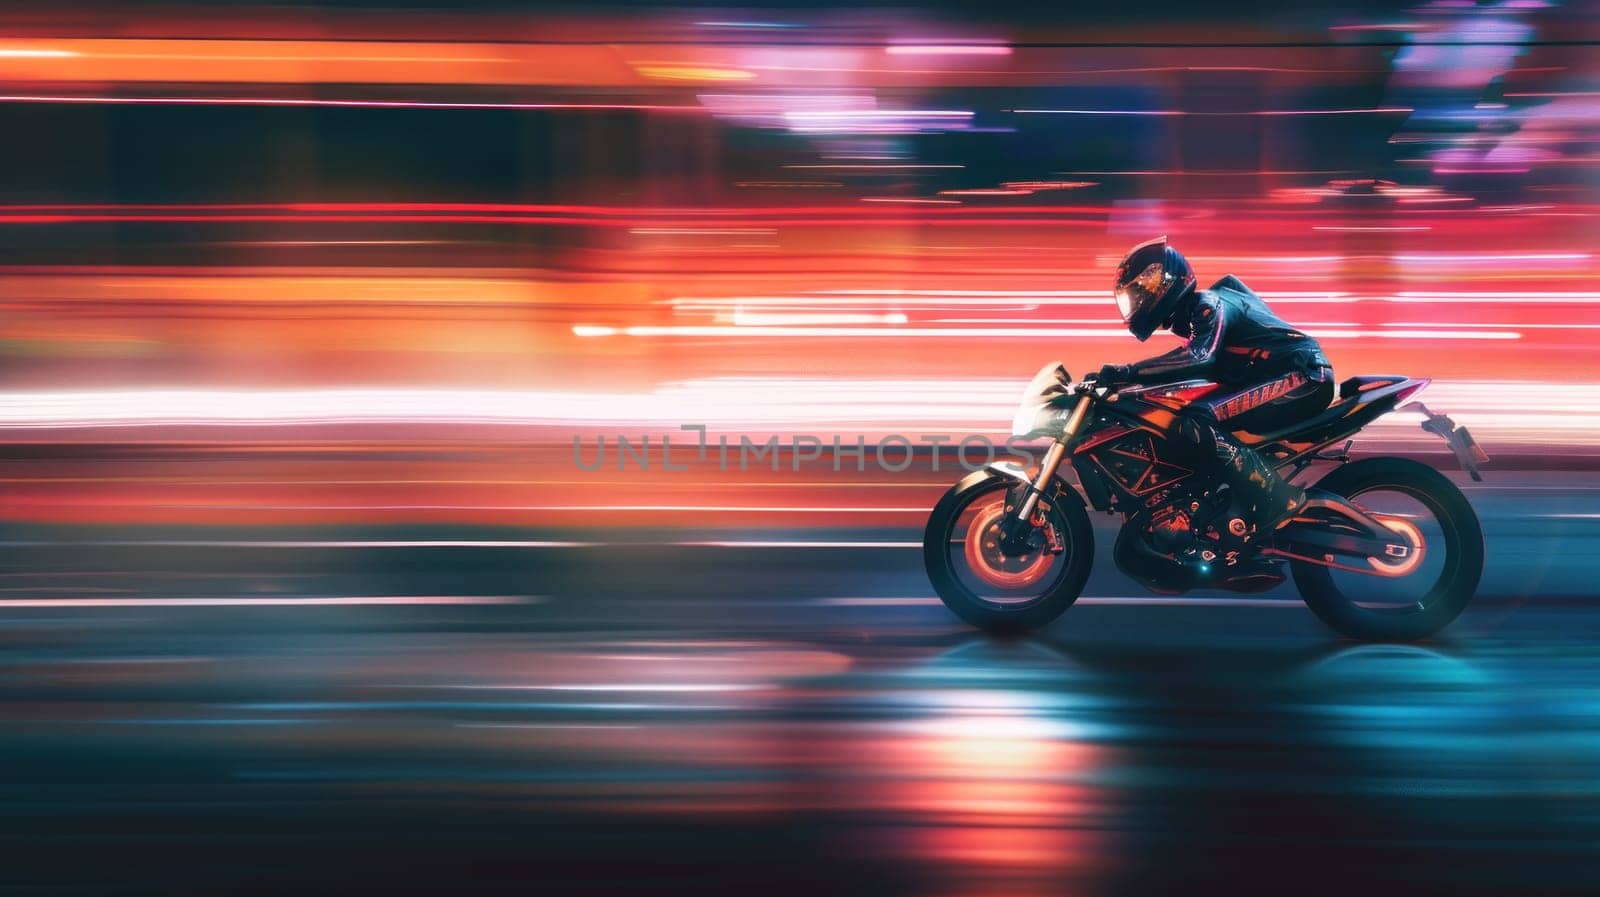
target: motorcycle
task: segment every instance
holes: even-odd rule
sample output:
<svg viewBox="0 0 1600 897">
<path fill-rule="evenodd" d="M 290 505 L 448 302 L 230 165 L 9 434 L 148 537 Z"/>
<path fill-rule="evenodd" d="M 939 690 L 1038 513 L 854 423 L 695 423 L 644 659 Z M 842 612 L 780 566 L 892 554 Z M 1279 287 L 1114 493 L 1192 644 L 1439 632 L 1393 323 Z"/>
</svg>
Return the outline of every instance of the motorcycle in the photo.
<svg viewBox="0 0 1600 897">
<path fill-rule="evenodd" d="M 1075 382 L 1060 362 L 1044 366 L 1028 385 L 1013 424 L 1014 438 L 1052 440 L 1035 471 L 1002 461 L 968 475 L 940 498 L 923 535 L 925 567 L 944 604 L 966 622 L 993 633 L 1018 634 L 1049 624 L 1073 604 L 1086 583 L 1095 553 L 1088 509 L 1123 516 L 1112 559 L 1124 573 L 1154 593 L 1176 594 L 1203 587 L 1255 593 L 1281 584 L 1286 563 L 1303 600 L 1331 629 L 1356 640 L 1406 641 L 1429 637 L 1453 621 L 1470 601 L 1482 574 L 1484 551 L 1480 522 L 1460 488 L 1430 466 L 1400 457 L 1349 458 L 1354 434 L 1420 392 L 1430 381 L 1399 376 L 1357 376 L 1340 383 L 1338 397 L 1324 412 L 1274 433 L 1235 433 L 1291 481 L 1320 461 L 1335 465 L 1308 490 L 1308 499 L 1289 522 L 1270 532 L 1253 532 L 1240 501 L 1218 477 L 1201 475 L 1167 434 L 1176 414 L 1192 402 L 1222 394 L 1222 386 L 1205 381 L 1111 388 L 1091 379 Z M 1480 465 L 1489 459 L 1465 429 L 1417 402 L 1403 408 L 1424 415 L 1423 428 L 1442 437 L 1473 480 L 1481 480 Z M 1076 486 L 1063 475 L 1070 466 Z"/>
</svg>

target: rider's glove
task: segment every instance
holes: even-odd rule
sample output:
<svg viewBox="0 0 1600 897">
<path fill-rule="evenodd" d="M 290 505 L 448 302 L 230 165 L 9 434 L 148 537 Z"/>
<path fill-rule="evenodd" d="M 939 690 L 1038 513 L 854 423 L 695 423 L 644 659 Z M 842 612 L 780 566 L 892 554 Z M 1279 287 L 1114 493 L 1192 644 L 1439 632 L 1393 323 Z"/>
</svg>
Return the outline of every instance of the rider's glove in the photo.
<svg viewBox="0 0 1600 897">
<path fill-rule="evenodd" d="M 1131 365 L 1119 364 L 1105 364 L 1100 370 L 1097 376 L 1097 383 L 1102 386 L 1113 387 L 1126 384 L 1131 382 L 1132 370 Z"/>
</svg>

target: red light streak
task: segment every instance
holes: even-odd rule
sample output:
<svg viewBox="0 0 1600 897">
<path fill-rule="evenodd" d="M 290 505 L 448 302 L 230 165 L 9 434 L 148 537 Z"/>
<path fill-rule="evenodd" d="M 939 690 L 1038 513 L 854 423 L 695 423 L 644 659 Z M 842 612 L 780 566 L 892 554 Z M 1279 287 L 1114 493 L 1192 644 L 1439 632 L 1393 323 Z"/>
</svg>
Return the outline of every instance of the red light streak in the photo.
<svg viewBox="0 0 1600 897">
<path fill-rule="evenodd" d="M 250 106 L 381 108 L 540 111 L 631 111 L 709 114 L 709 109 L 692 105 L 648 104 L 548 103 L 336 99 L 316 98 L 112 96 L 52 95 L 13 95 L 0 95 L 0 103 L 30 103 L 53 104 Z"/>
<path fill-rule="evenodd" d="M 1431 226 L 1359 226 L 1337 225 L 1317 225 L 1312 228 L 1317 231 L 1342 232 L 1423 232 L 1432 230 Z"/>
<path fill-rule="evenodd" d="M 1007 188 L 974 188 L 970 189 L 950 189 L 938 191 L 940 196 L 1016 196 L 1033 195 L 1035 191 L 1031 189 Z"/>
</svg>

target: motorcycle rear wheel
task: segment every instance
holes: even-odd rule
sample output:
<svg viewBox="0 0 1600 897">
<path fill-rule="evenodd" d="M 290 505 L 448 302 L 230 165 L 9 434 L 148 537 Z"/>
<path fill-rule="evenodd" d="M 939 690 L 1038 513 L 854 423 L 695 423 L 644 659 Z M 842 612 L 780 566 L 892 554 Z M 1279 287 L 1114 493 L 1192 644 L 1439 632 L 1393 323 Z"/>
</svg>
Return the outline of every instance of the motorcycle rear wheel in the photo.
<svg viewBox="0 0 1600 897">
<path fill-rule="evenodd" d="M 1439 544 L 1429 544 L 1427 551 L 1444 557 L 1434 584 L 1412 606 L 1367 607 L 1348 585 L 1342 589 L 1328 567 L 1305 561 L 1290 562 L 1294 580 L 1305 603 L 1324 623 L 1348 638 L 1369 641 L 1415 641 L 1432 636 L 1455 620 L 1473 597 L 1481 578 L 1485 556 L 1481 524 L 1460 488 L 1428 465 L 1402 458 L 1369 458 L 1343 465 L 1316 483 L 1316 488 L 1356 501 L 1365 493 L 1386 492 L 1403 494 L 1425 507 L 1437 523 Z"/>
</svg>

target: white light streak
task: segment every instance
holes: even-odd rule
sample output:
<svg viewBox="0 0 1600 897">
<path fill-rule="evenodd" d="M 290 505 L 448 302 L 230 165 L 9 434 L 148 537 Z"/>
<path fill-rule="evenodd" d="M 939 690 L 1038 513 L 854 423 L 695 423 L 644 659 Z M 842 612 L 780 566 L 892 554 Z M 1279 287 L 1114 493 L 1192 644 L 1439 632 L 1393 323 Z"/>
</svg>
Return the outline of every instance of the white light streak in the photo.
<svg viewBox="0 0 1600 897">
<path fill-rule="evenodd" d="M 782 326 L 748 327 L 725 325 L 641 325 L 621 328 L 608 335 L 620 334 L 631 337 L 719 337 L 723 336 L 805 338 L 1010 338 L 1095 337 L 1105 338 L 1132 337 L 1125 329 L 1003 327 L 983 328 L 892 328 L 855 326 L 813 327 Z M 585 324 L 573 328 L 575 333 Z"/>
<path fill-rule="evenodd" d="M 1010 46 L 997 44 L 923 43 L 921 44 L 890 44 L 885 49 L 886 53 L 893 55 L 929 55 L 1004 56 L 1011 55 L 1013 51 Z"/>
<path fill-rule="evenodd" d="M 601 684 L 533 685 L 505 684 L 473 684 L 450 686 L 428 686 L 449 689 L 511 691 L 523 690 L 567 692 L 580 692 L 693 693 L 740 692 L 771 690 L 774 686 L 762 683 L 605 683 Z"/>
<path fill-rule="evenodd" d="M 1398 254 L 1391 257 L 1395 260 L 1402 262 L 1430 264 L 1490 263 L 1509 261 L 1518 262 L 1532 262 L 1551 261 L 1564 262 L 1585 261 L 1591 257 L 1589 253 L 1571 252 L 1548 253 L 1493 254 L 1469 253 Z"/>
<path fill-rule="evenodd" d="M 1386 301 L 1409 303 L 1444 303 L 1591 304 L 1600 303 L 1600 292 L 1547 292 L 1509 291 L 1403 291 L 1392 297 L 1381 297 Z"/>
<path fill-rule="evenodd" d="M 855 434 L 866 433 L 870 465 L 871 433 L 998 433 L 1003 430 L 1024 383 L 1024 378 L 918 378 L 884 379 L 811 377 L 713 377 L 615 391 L 336 389 L 239 390 L 77 390 L 0 392 L 0 428 L 14 432 L 86 428 L 121 428 L 352 425 L 486 425 L 528 427 L 563 441 L 581 436 L 581 458 L 593 464 L 598 434 L 625 430 L 650 432 L 652 461 L 660 463 L 661 434 L 672 436 L 675 463 L 717 462 L 716 433 L 730 434 L 729 454 L 737 459 L 740 433 L 757 442 L 771 434 L 816 433 L 825 441 L 840 433 L 842 445 L 853 445 Z M 1489 436 L 1587 442 L 1600 435 L 1600 411 L 1592 403 L 1600 382 L 1455 381 L 1433 383 L 1427 404 L 1450 413 L 1492 447 Z M 1368 430 L 1376 438 L 1443 444 L 1418 429 L 1415 414 L 1389 414 Z M 705 423 L 712 432 L 705 459 L 698 458 L 695 434 L 678 429 L 684 423 Z M 707 507 L 735 512 L 773 512 L 781 509 L 753 504 Z M 616 469 L 616 443 L 608 435 L 606 468 Z M 640 511 L 694 506 L 638 505 Z M 533 509 L 570 510 L 575 506 L 545 505 Z"/>
<path fill-rule="evenodd" d="M 792 110 L 784 113 L 786 117 L 803 121 L 814 119 L 853 118 L 862 119 L 885 118 L 971 118 L 975 113 L 971 111 L 955 110 L 903 110 L 881 109 L 838 109 L 836 110 Z"/>
<path fill-rule="evenodd" d="M 72 51 L 53 49 L 0 48 L 0 58 L 65 58 L 80 57 L 80 53 Z"/>
<path fill-rule="evenodd" d="M 643 325 L 620 328 L 600 328 L 590 325 L 577 325 L 572 328 L 575 335 L 595 337 L 620 335 L 643 338 L 699 338 L 728 336 L 790 338 L 861 338 L 994 339 L 1096 338 L 1109 339 L 1131 338 L 1126 328 L 1035 327 L 1024 321 L 1013 327 L 936 327 L 932 328 L 848 326 Z M 1392 339 L 1511 340 L 1522 338 L 1516 331 L 1392 329 L 1374 330 L 1309 330 L 1318 339 L 1355 339 L 1372 337 Z"/>
<path fill-rule="evenodd" d="M 908 317 L 903 313 L 892 313 L 876 314 L 872 313 L 750 312 L 741 310 L 734 313 L 734 325 L 742 327 L 752 327 L 799 325 L 866 325 L 875 324 L 902 325 L 907 323 Z"/>
</svg>

